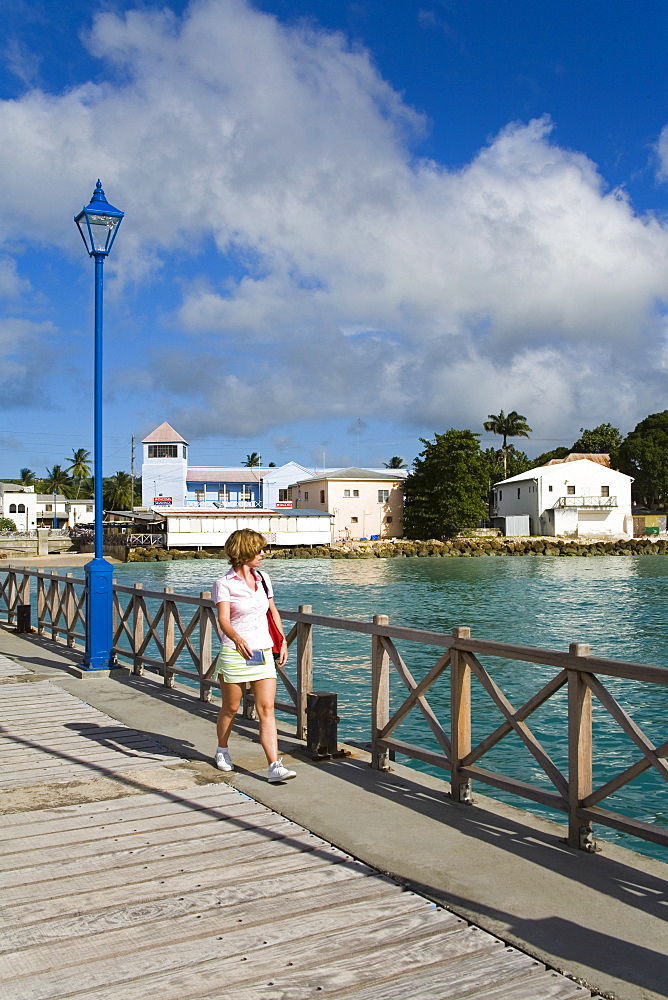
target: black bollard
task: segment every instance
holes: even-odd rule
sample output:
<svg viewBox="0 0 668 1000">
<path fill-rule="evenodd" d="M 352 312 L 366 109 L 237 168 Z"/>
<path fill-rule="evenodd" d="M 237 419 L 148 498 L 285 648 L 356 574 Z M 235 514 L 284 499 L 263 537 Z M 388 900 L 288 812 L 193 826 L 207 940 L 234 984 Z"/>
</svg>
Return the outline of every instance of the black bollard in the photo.
<svg viewBox="0 0 668 1000">
<path fill-rule="evenodd" d="M 32 631 L 31 624 L 31 605 L 27 604 L 19 604 L 16 608 L 16 633 L 29 633 Z"/>
<path fill-rule="evenodd" d="M 322 760 L 345 756 L 345 751 L 339 750 L 337 738 L 337 724 L 339 720 L 337 713 L 337 694 L 330 692 L 313 692 L 307 694 L 307 749 L 310 753 L 313 760 Z"/>
</svg>

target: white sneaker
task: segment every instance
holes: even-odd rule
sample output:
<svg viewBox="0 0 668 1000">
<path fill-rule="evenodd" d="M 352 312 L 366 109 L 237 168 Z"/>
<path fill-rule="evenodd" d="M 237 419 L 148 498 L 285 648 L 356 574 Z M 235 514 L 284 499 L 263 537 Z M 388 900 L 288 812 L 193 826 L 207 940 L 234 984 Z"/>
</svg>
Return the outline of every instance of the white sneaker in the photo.
<svg viewBox="0 0 668 1000">
<path fill-rule="evenodd" d="M 228 772 L 233 770 L 233 765 L 230 756 L 228 748 L 224 748 L 218 747 L 215 756 L 215 765 L 219 770 Z"/>
<path fill-rule="evenodd" d="M 290 770 L 283 765 L 281 757 L 278 760 L 269 765 L 267 772 L 267 778 L 270 783 L 276 783 L 285 781 L 296 777 L 296 772 Z"/>
</svg>

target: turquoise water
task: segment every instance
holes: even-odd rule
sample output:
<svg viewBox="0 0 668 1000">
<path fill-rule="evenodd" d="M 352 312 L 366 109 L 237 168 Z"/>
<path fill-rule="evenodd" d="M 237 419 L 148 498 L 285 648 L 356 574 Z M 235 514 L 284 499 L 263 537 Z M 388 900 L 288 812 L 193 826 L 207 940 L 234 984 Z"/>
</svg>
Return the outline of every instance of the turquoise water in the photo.
<svg viewBox="0 0 668 1000">
<path fill-rule="evenodd" d="M 595 655 L 668 666 L 668 635 L 664 626 L 668 601 L 668 556 L 635 556 L 631 557 L 474 559 L 407 558 L 360 560 L 269 560 L 264 564 L 274 583 L 278 607 L 293 609 L 309 603 L 315 613 L 369 621 L 375 613 L 387 614 L 393 624 L 435 631 L 449 631 L 458 624 L 470 627 L 472 636 L 565 651 L 570 642 L 589 642 Z M 314 642 L 314 688 L 338 692 L 340 740 L 369 741 L 370 637 L 316 627 Z M 222 561 L 193 561 L 117 564 L 114 578 L 122 584 L 140 583 L 157 591 L 172 586 L 176 593 L 198 595 L 228 568 Z M 656 746 L 668 738 L 668 688 L 605 677 L 603 682 Z M 600 805 L 668 827 L 668 787 L 652 768 Z M 639 758 L 640 753 L 598 702 L 594 701 L 595 784 L 601 783 Z M 550 668 L 486 657 L 484 663 L 511 702 L 518 707 L 555 674 Z M 563 689 L 527 721 L 562 772 L 567 770 L 566 697 Z M 519 739 L 511 734 L 479 764 L 549 788 L 549 781 Z M 473 688 L 473 736 L 480 739 L 501 722 L 501 715 L 475 680 Z M 396 644 L 414 677 L 420 678 L 437 660 L 439 649 L 406 642 Z M 398 737 L 436 750 L 436 744 L 420 713 L 415 710 L 395 733 Z M 664 849 L 599 826 L 596 835 L 657 857 L 668 858 Z M 429 702 L 447 730 L 449 694 L 447 673 L 428 694 Z M 541 807 L 478 784 L 477 791 L 541 812 Z M 400 705 L 406 688 L 394 678 L 391 702 Z M 430 766 L 406 760 L 411 766 L 431 772 Z"/>
</svg>

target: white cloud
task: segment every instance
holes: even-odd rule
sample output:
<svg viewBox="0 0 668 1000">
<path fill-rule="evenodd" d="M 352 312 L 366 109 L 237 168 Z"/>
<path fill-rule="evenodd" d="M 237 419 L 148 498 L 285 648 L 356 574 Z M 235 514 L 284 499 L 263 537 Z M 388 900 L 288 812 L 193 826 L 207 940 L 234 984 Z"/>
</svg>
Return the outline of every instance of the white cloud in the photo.
<svg viewBox="0 0 668 1000">
<path fill-rule="evenodd" d="M 0 106 L 0 211 L 4 240 L 16 240 L 36 226 L 42 239 L 67 248 L 78 238 L 62 207 L 76 211 L 99 174 L 111 201 L 126 211 L 127 219 L 110 264 L 127 281 L 160 280 L 159 264 L 174 249 L 195 255 L 212 237 L 221 256 L 201 258 L 202 277 L 185 286 L 178 321 L 185 333 L 206 338 L 201 354 L 196 346 L 156 359 L 146 379 L 156 400 L 181 399 L 185 433 L 254 433 L 297 420 L 389 416 L 417 426 L 475 425 L 499 407 L 521 410 L 535 428 L 590 426 L 602 420 L 634 421 L 665 400 L 665 371 L 646 379 L 666 345 L 658 304 L 668 297 L 668 232 L 656 218 L 638 216 L 620 193 L 610 192 L 590 159 L 553 143 L 549 118 L 508 125 L 467 165 L 456 171 L 412 157 L 426 122 L 382 79 L 367 53 L 337 34 L 284 25 L 238 0 L 198 0 L 180 20 L 172 13 L 142 10 L 97 16 L 88 41 L 92 53 L 113 67 L 109 82 L 87 85 L 57 96 L 35 91 Z M 221 255 L 232 255 L 239 278 L 231 279 Z M 668 163 L 668 137 L 662 133 L 658 155 Z"/>
<path fill-rule="evenodd" d="M 12 318 L 0 320 L 0 407 L 26 407 L 38 405 L 45 407 L 48 403 L 43 388 L 46 375 L 52 362 L 52 338 L 56 331 L 52 324 L 45 322 L 39 323 L 28 320 Z"/>
</svg>

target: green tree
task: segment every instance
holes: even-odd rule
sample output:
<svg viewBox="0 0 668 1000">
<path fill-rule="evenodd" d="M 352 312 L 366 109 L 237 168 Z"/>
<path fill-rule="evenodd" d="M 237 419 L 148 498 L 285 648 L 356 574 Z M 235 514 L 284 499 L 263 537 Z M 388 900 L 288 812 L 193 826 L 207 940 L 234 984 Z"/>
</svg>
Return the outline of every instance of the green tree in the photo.
<svg viewBox="0 0 668 1000">
<path fill-rule="evenodd" d="M 490 487 L 503 479 L 518 475 L 526 471 L 531 467 L 531 463 L 526 454 L 509 445 L 506 452 L 506 467 L 504 471 L 504 454 L 502 449 L 487 448 L 483 454 L 487 464 Z"/>
<path fill-rule="evenodd" d="M 479 521 L 487 516 L 485 499 L 488 489 L 488 465 L 480 448 L 479 435 L 469 430 L 450 429 L 445 434 L 435 434 L 434 441 L 421 440 L 425 448 L 415 460 L 413 470 L 406 479 L 404 489 L 405 503 L 404 520 L 406 535 L 410 538 L 449 538 L 464 529 L 475 527 Z"/>
<path fill-rule="evenodd" d="M 103 505 L 106 510 L 129 510 L 131 506 L 133 483 L 131 475 L 123 471 L 118 471 L 114 476 L 108 477 L 103 480 Z"/>
<path fill-rule="evenodd" d="M 635 478 L 632 487 L 633 495 L 636 501 L 649 508 L 662 507 L 668 505 L 668 410 L 647 416 L 635 428 L 624 440 L 619 450 L 619 470 Z"/>
<path fill-rule="evenodd" d="M 0 517 L 0 531 L 17 531 L 17 527 L 14 521 L 7 517 Z"/>
<path fill-rule="evenodd" d="M 34 472 L 28 468 L 25 467 L 20 469 L 20 483 L 23 485 L 34 485 L 36 481 L 36 477 Z"/>
<path fill-rule="evenodd" d="M 394 456 L 390 458 L 389 462 L 384 463 L 384 467 L 390 469 L 406 469 L 407 467 L 402 457 Z"/>
<path fill-rule="evenodd" d="M 90 452 L 84 448 L 80 448 L 72 451 L 72 461 L 68 468 L 68 471 L 77 484 L 76 498 L 78 498 L 80 493 L 82 482 L 91 476 L 91 465 Z"/>
<path fill-rule="evenodd" d="M 580 429 L 580 438 L 571 446 L 571 451 L 576 453 L 609 454 L 612 468 L 617 468 L 620 447 L 623 439 L 620 431 L 609 423 L 599 425 L 593 429 Z"/>
<path fill-rule="evenodd" d="M 537 468 L 547 464 L 554 459 L 564 459 L 571 453 L 571 449 L 564 446 L 560 446 L 544 453 L 543 453 L 530 461 L 529 468 Z"/>
<path fill-rule="evenodd" d="M 516 411 L 512 411 L 506 415 L 502 409 L 497 415 L 488 414 L 488 420 L 483 423 L 484 430 L 503 437 L 502 451 L 504 459 L 504 478 L 507 478 L 507 455 L 508 451 L 507 438 L 512 437 L 521 437 L 528 438 L 532 430 L 526 421 L 525 417 Z"/>
<path fill-rule="evenodd" d="M 47 474 L 42 482 L 44 491 L 47 493 L 59 492 L 68 497 L 70 494 L 71 481 L 65 469 L 59 464 L 54 464 L 53 468 L 46 470 Z"/>
<path fill-rule="evenodd" d="M 261 457 L 257 452 L 253 452 L 247 456 L 246 461 L 242 463 L 242 466 L 247 467 L 261 467 Z"/>
</svg>

